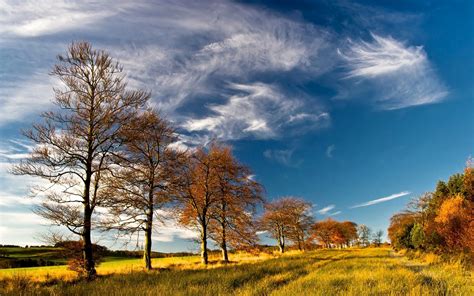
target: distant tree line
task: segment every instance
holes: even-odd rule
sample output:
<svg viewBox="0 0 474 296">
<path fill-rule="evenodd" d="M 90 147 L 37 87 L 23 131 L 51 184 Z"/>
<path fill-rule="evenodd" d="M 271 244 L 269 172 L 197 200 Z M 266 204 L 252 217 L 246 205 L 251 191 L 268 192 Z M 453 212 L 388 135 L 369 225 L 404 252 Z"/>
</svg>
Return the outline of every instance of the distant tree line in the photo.
<svg viewBox="0 0 474 296">
<path fill-rule="evenodd" d="M 433 252 L 443 254 L 465 254 L 472 256 L 474 249 L 474 169 L 472 160 L 468 160 L 465 172 L 452 175 L 447 182 L 439 181 L 434 191 L 426 193 L 409 203 L 404 211 L 396 214 L 392 217 L 388 233 L 390 239 L 393 246 L 398 249 L 409 249 Z"/>
<path fill-rule="evenodd" d="M 257 231 L 266 231 L 276 239 L 281 253 L 285 252 L 288 242 L 301 251 L 313 247 L 316 241 L 327 247 L 369 245 L 370 230 L 351 222 L 338 222 L 331 220 L 315 222 L 311 211 L 312 205 L 300 198 L 286 197 L 265 203 L 262 185 L 252 179 L 252 171 L 235 158 L 230 147 L 215 141 L 205 147 L 201 146 L 190 149 L 180 149 L 176 144 L 178 136 L 171 124 L 149 105 L 150 92 L 128 89 L 121 65 L 112 59 L 107 52 L 95 49 L 87 42 L 71 43 L 66 53 L 58 56 L 58 62 L 51 73 L 62 82 L 63 88 L 54 88 L 55 109 L 42 114 L 42 121 L 23 133 L 35 146 L 29 156 L 13 167 L 12 174 L 40 177 L 45 181 L 31 190 L 42 199 L 42 203 L 35 209 L 36 213 L 80 237 L 79 243 L 59 238 L 65 250 L 70 252 L 70 268 L 84 273 L 86 277 L 93 278 L 96 273 L 96 265 L 104 250 L 92 243 L 91 230 L 110 231 L 133 237 L 144 233 L 143 254 L 145 268 L 152 269 L 152 233 L 157 224 L 172 216 L 182 225 L 196 230 L 199 234 L 202 263 L 208 264 L 208 239 L 220 248 L 223 262 L 229 262 L 228 250 L 256 249 L 258 240 Z M 263 206 L 264 212 L 261 218 L 256 217 L 256 210 Z"/>
<path fill-rule="evenodd" d="M 302 199 L 294 197 L 285 197 L 266 203 L 264 207 L 265 210 L 260 220 L 260 228 L 268 232 L 277 242 L 280 252 L 284 253 L 288 243 L 292 243 L 292 247 L 302 251 L 316 247 L 331 248 L 339 248 L 355 246 L 362 247 L 366 247 L 372 244 L 380 246 L 382 242 L 383 231 L 378 231 L 373 234 L 370 228 L 363 224 L 359 225 L 350 221 L 339 222 L 329 218 L 321 221 L 315 221 L 313 214 L 311 213 L 312 205 Z"/>
</svg>

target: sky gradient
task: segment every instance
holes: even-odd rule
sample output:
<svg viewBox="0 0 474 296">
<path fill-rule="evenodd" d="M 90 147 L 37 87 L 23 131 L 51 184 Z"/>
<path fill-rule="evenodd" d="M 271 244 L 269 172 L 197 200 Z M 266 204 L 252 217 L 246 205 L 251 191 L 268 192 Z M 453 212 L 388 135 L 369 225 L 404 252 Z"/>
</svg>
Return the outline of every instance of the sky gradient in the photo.
<svg viewBox="0 0 474 296">
<path fill-rule="evenodd" d="M 129 1 L 0 1 L 0 244 L 38 244 L 38 235 L 48 229 L 47 223 L 30 211 L 38 200 L 27 198 L 29 185 L 39 180 L 9 175 L 8 168 L 32 148 L 19 132 L 39 119 L 39 113 L 52 107 L 52 87 L 60 84 L 49 75 L 57 54 L 64 52 L 72 40 L 88 40 L 94 47 L 107 50 L 123 64 L 131 88 L 143 88 L 152 91 L 152 104 L 180 131 L 180 145 L 193 146 L 217 139 L 233 145 L 236 156 L 253 170 L 256 179 L 265 186 L 268 200 L 291 194 L 313 202 L 315 219 L 330 217 L 366 224 L 374 230 L 386 230 L 391 215 L 404 207 L 408 200 L 434 188 L 437 181 L 462 170 L 468 157 L 474 154 L 474 110 L 473 51 L 474 5 L 472 1 L 436 1 L 426 4 L 410 1 L 288 1 L 284 4 L 267 1 Z M 193 232 L 178 227 L 171 221 L 157 229 L 153 249 L 165 251 L 195 250 L 198 246 L 192 243 Z M 95 233 L 96 241 L 115 248 L 122 247 L 107 236 Z"/>
</svg>

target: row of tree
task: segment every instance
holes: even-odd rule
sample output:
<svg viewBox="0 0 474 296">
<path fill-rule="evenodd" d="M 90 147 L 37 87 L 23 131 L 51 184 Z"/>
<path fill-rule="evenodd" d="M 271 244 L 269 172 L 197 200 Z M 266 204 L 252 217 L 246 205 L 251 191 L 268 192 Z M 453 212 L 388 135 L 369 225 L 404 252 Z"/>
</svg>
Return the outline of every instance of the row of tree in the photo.
<svg viewBox="0 0 474 296">
<path fill-rule="evenodd" d="M 227 246 L 237 247 L 242 242 L 252 240 L 254 235 L 252 217 L 257 205 L 263 201 L 261 186 L 251 178 L 251 172 L 234 158 L 229 147 L 214 144 L 208 149 L 200 148 L 184 151 L 173 146 L 177 139 L 176 131 L 153 110 L 147 107 L 150 94 L 144 91 L 131 91 L 127 89 L 121 67 L 106 52 L 93 49 L 88 42 L 72 43 L 66 54 L 58 56 L 59 62 L 51 72 L 65 85 L 64 89 L 55 89 L 54 102 L 58 109 L 42 113 L 43 121 L 24 133 L 35 145 L 31 155 L 13 168 L 13 174 L 41 177 L 46 180 L 45 185 L 33 187 L 34 193 L 44 197 L 41 206 L 36 209 L 36 213 L 80 236 L 83 244 L 83 266 L 88 278 L 95 275 L 95 266 L 91 234 L 92 228 L 104 230 L 116 230 L 121 233 L 134 234 L 141 232 L 145 233 L 144 256 L 146 268 L 151 269 L 151 249 L 154 219 L 161 219 L 157 210 L 172 206 L 182 225 L 195 227 L 200 234 L 203 263 L 208 264 L 207 241 L 210 237 L 222 248 L 224 260 L 228 261 Z M 107 209 L 97 213 L 98 207 Z"/>
<path fill-rule="evenodd" d="M 400 249 L 415 249 L 440 253 L 457 254 L 461 253 L 474 254 L 474 168 L 470 159 L 463 173 L 452 175 L 447 182 L 439 181 L 434 192 L 427 192 L 409 203 L 404 211 L 396 214 L 392 217 L 388 233 L 390 239 L 394 247 Z"/>
<path fill-rule="evenodd" d="M 308 248 L 313 248 L 317 246 L 329 248 L 338 247 L 363 246 L 367 247 L 372 243 L 379 246 L 382 242 L 383 231 L 379 230 L 373 234 L 370 228 L 363 224 L 359 225 L 350 221 L 339 222 L 329 218 L 325 220 L 315 222 L 314 218 L 311 212 L 312 205 L 302 199 L 291 197 L 284 197 L 269 203 L 265 204 L 265 210 L 262 217 L 259 222 L 261 229 L 268 231 L 277 242 L 281 253 L 285 252 L 285 245 L 287 241 L 291 242 L 298 250 L 304 250 Z"/>
<path fill-rule="evenodd" d="M 309 248 L 313 248 L 317 245 L 328 248 L 337 247 L 347 247 L 355 245 L 360 246 L 368 246 L 372 243 L 380 245 L 382 241 L 383 231 L 377 231 L 373 236 L 369 227 L 362 224 L 358 226 L 355 222 L 347 221 L 340 222 L 329 218 L 325 220 L 316 222 L 311 212 L 312 205 L 302 199 L 291 197 L 284 197 L 268 203 L 264 205 L 265 210 L 262 217 L 259 221 L 261 229 L 269 232 L 272 237 L 276 240 L 281 253 L 285 252 L 285 246 L 287 241 L 291 242 L 297 249 L 302 250 Z"/>
<path fill-rule="evenodd" d="M 284 198 L 268 203 L 264 202 L 262 185 L 253 180 L 251 170 L 237 161 L 229 147 L 213 142 L 207 148 L 179 149 L 176 143 L 177 135 L 171 125 L 149 106 L 150 93 L 143 91 L 132 91 L 127 89 L 122 67 L 104 51 L 96 50 L 87 41 L 71 44 L 65 55 L 58 56 L 58 63 L 51 73 L 63 83 L 64 88 L 55 90 L 54 102 L 57 109 L 42 114 L 43 121 L 24 133 L 35 145 L 29 157 L 13 167 L 13 174 L 40 177 L 45 181 L 32 189 L 34 193 L 42 197 L 42 202 L 35 212 L 81 237 L 82 257 L 74 263 L 83 269 L 88 278 L 95 275 L 94 245 L 91 238 L 92 230 L 112 231 L 132 236 L 144 232 L 144 259 L 146 268 L 151 270 L 152 233 L 156 223 L 165 220 L 169 212 L 181 225 L 195 229 L 199 234 L 202 262 L 208 264 L 208 240 L 212 240 L 222 251 L 223 261 L 228 262 L 228 250 L 255 247 L 258 241 L 257 230 L 266 230 L 277 240 L 281 252 L 285 252 L 285 245 L 288 240 L 303 251 L 315 238 L 329 247 L 351 245 L 358 237 L 355 223 L 349 222 L 338 222 L 331 220 L 315 223 L 311 211 L 311 204 L 299 198 Z M 264 215 L 257 220 L 255 213 L 264 204 Z"/>
</svg>

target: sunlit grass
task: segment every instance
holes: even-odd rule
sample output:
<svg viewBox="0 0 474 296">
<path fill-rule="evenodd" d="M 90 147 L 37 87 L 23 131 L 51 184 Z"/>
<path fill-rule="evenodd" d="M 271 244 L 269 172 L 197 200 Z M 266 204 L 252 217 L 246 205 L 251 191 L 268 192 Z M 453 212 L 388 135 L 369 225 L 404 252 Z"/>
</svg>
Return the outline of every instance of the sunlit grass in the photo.
<svg viewBox="0 0 474 296">
<path fill-rule="evenodd" d="M 0 280 L 7 280 L 15 276 L 21 276 L 30 278 L 33 282 L 40 282 L 57 279 L 65 281 L 71 281 L 77 279 L 76 273 L 67 269 L 67 265 L 60 265 L 58 266 L 50 266 L 36 267 L 20 268 L 0 269 Z M 97 268 L 98 275 L 122 274 L 134 272 L 144 271 L 144 264 L 142 259 L 127 259 L 119 258 L 116 260 L 102 262 Z M 199 256 L 185 256 L 181 257 L 152 258 L 152 264 L 155 269 L 173 268 L 174 269 L 202 269 L 203 267 Z M 274 256 L 264 253 L 257 256 L 246 253 L 229 254 L 232 264 L 240 264 L 260 261 Z M 216 268 L 221 267 L 226 264 L 220 263 L 220 256 L 216 254 L 210 256 L 210 265 L 206 268 Z"/>
<path fill-rule="evenodd" d="M 369 249 L 321 250 L 303 253 L 294 252 L 280 256 L 266 254 L 258 257 L 247 254 L 235 254 L 230 258 L 234 263 L 227 265 L 219 263 L 217 255 L 211 257 L 213 264 L 206 268 L 202 267 L 198 256 L 154 259 L 153 264 L 158 268 L 151 272 L 142 272 L 142 263 L 139 259 L 104 262 L 98 270 L 103 276 L 92 282 L 78 282 L 74 284 L 59 282 L 53 284 L 36 286 L 35 293 L 42 295 L 201 295 L 474 295 L 474 284 L 471 272 L 463 271 L 459 266 L 438 264 L 409 260 L 402 256 L 397 255 L 387 248 L 367 248 Z M 56 267 L 35 268 L 37 275 L 48 269 L 51 273 Z M 66 268 L 58 269 L 58 273 L 64 272 Z M 23 289 L 28 293 L 32 289 Z M 21 279 L 16 280 L 22 285 Z M 10 293 L 15 294 L 11 287 Z M 0 274 L 5 274 L 5 269 Z"/>
</svg>

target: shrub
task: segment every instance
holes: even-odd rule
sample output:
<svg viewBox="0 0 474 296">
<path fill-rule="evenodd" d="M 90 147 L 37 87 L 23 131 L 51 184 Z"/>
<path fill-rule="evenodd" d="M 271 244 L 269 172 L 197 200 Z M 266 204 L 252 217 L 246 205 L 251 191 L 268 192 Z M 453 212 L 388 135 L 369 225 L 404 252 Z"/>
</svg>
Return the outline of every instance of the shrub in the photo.
<svg viewBox="0 0 474 296">
<path fill-rule="evenodd" d="M 82 241 L 64 241 L 56 244 L 55 243 L 55 247 L 62 248 L 62 256 L 68 260 L 68 269 L 76 272 L 81 275 L 85 273 L 85 263 L 84 259 L 83 252 L 84 245 Z M 99 264 L 102 258 L 107 252 L 107 248 L 96 244 L 92 245 L 93 250 L 93 254 L 95 263 Z"/>
<path fill-rule="evenodd" d="M 411 243 L 415 249 L 423 248 L 425 237 L 423 228 L 420 223 L 415 223 L 415 224 L 411 230 L 410 234 L 411 238 Z"/>
</svg>

